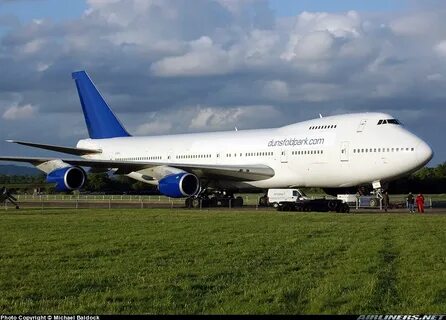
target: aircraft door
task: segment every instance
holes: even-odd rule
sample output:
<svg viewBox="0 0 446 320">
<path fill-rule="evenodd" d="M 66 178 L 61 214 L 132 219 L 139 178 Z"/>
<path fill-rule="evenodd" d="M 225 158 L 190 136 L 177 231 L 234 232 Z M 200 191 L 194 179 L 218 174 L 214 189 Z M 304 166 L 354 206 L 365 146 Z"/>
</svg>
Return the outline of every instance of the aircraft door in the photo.
<svg viewBox="0 0 446 320">
<path fill-rule="evenodd" d="M 345 141 L 341 143 L 340 156 L 340 161 L 343 162 L 348 162 L 349 160 L 349 142 Z"/>
<path fill-rule="evenodd" d="M 167 155 L 167 162 L 174 162 L 173 157 L 173 150 L 171 149 L 169 149 Z"/>
<path fill-rule="evenodd" d="M 363 132 L 364 129 L 366 125 L 367 121 L 368 120 L 365 119 L 361 120 L 359 125 L 357 129 L 358 134 L 359 132 Z"/>
<path fill-rule="evenodd" d="M 281 151 L 280 159 L 281 163 L 288 163 L 288 155 L 287 150 L 283 149 Z"/>
</svg>

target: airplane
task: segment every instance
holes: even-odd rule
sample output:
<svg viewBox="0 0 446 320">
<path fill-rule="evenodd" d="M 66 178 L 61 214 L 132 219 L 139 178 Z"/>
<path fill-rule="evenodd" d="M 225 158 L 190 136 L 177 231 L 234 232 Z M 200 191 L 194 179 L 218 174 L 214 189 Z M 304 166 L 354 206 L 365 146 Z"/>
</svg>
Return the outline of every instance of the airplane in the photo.
<svg viewBox="0 0 446 320">
<path fill-rule="evenodd" d="M 399 121 L 389 114 L 376 112 L 347 114 L 322 117 L 277 128 L 151 136 L 131 136 L 101 95 L 85 70 L 72 73 L 78 93 L 89 135 L 88 139 L 81 139 L 75 147 L 69 147 L 22 141 L 6 140 L 13 143 L 78 156 L 77 158 L 18 157 L 2 156 L 0 161 L 28 162 L 47 174 L 46 182 L 55 184 L 57 191 L 68 191 L 81 189 L 86 181 L 87 175 L 83 168 L 89 168 L 94 172 L 111 172 L 124 175 L 147 184 L 156 185 L 161 194 L 174 198 L 186 197 L 186 205 L 197 199 L 215 201 L 219 199 L 234 200 L 234 206 L 243 205 L 243 199 L 233 194 L 244 190 L 299 187 L 317 187 L 333 190 L 372 183 L 374 189 L 380 190 L 390 181 L 409 174 L 421 168 L 431 160 L 434 153 L 428 144 L 405 128 Z"/>
</svg>

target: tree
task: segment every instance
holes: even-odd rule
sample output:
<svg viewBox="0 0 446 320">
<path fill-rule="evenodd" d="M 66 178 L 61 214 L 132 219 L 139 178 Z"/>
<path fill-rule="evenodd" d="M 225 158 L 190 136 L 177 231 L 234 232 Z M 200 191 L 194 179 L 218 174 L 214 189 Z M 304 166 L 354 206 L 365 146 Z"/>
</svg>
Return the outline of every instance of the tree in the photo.
<svg viewBox="0 0 446 320">
<path fill-rule="evenodd" d="M 92 174 L 88 174 L 87 182 L 85 187 L 84 188 L 85 190 L 97 192 L 102 191 L 107 191 L 112 188 L 111 187 L 111 180 L 108 175 L 107 173 L 96 173 Z"/>
</svg>

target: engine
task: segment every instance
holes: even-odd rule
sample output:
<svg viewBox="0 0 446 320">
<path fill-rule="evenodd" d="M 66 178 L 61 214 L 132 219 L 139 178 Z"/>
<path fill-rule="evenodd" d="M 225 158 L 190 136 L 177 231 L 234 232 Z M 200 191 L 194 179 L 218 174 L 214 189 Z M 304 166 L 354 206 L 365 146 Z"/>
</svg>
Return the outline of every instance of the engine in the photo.
<svg viewBox="0 0 446 320">
<path fill-rule="evenodd" d="M 84 185 L 86 181 L 86 175 L 83 169 L 79 167 L 67 167 L 63 168 L 57 169 L 51 172 L 47 175 L 46 182 L 51 183 L 56 183 L 56 191 L 60 192 L 76 190 L 80 189 Z"/>
<path fill-rule="evenodd" d="M 174 198 L 187 197 L 195 195 L 199 192 L 200 184 L 199 179 L 195 175 L 188 173 L 180 173 L 169 175 L 159 180 L 159 191 L 163 194 L 170 197 Z"/>
</svg>

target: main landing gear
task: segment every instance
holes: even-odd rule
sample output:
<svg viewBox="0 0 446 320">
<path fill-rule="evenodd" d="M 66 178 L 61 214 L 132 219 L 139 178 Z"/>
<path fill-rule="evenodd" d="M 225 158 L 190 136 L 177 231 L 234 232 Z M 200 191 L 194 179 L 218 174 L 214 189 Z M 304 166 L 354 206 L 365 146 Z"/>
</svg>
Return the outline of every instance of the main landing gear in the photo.
<svg viewBox="0 0 446 320">
<path fill-rule="evenodd" d="M 185 204 L 186 208 L 194 208 L 215 207 L 230 207 L 228 208 L 243 207 L 243 198 L 239 196 L 235 197 L 233 193 L 228 193 L 224 191 L 222 192 L 217 192 L 209 195 L 207 194 L 200 194 L 196 196 L 185 199 Z"/>
</svg>

